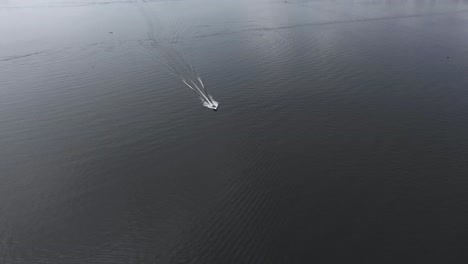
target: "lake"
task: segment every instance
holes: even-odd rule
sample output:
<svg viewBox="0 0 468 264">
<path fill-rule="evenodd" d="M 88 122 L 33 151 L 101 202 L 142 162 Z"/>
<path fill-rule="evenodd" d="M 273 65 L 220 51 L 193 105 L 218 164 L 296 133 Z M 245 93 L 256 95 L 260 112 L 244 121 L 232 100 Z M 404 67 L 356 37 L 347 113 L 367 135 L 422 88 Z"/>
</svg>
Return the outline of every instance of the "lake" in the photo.
<svg viewBox="0 0 468 264">
<path fill-rule="evenodd" d="M 0 0 L 0 264 L 78 263 L 93 264 L 199 263 L 203 264 L 288 263 L 463 263 L 466 258 L 468 190 L 468 1 L 464 0 L 237 0 L 73 0 Z M 203 106 L 200 97 L 181 81 L 185 74 L 176 69 L 189 67 L 202 79 L 208 93 L 220 104 L 217 112 Z"/>
</svg>

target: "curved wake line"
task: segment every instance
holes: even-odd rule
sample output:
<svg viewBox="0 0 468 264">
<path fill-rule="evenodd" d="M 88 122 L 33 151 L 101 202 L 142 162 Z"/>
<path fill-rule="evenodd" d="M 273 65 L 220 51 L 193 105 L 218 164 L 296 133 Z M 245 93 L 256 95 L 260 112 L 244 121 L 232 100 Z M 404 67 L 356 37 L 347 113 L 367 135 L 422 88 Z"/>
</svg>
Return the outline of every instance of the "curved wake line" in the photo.
<svg viewBox="0 0 468 264">
<path fill-rule="evenodd" d="M 203 92 L 193 81 L 194 80 L 190 80 L 192 83 L 192 85 L 188 84 L 186 80 L 182 78 L 182 82 L 196 93 L 197 93 L 202 101 L 204 106 L 211 109 L 215 109 L 216 110 L 218 106 L 218 102 L 213 99 L 211 95 L 208 94 Z M 198 79 L 200 78 L 198 77 L 197 77 Z"/>
<path fill-rule="evenodd" d="M 149 53 L 157 57 L 169 71 L 172 74 L 193 91 L 199 96 L 202 101 L 204 106 L 211 109 L 217 109 L 219 103 L 213 99 L 211 95 L 209 95 L 201 78 L 194 72 L 192 67 L 190 67 L 191 70 L 185 74 L 181 71 L 184 71 L 171 66 L 169 62 L 160 55 L 153 51 L 147 48 L 142 44 L 140 43 L 143 49 Z M 184 77 L 184 75 L 193 75 L 189 76 Z"/>
<path fill-rule="evenodd" d="M 150 16 L 142 4 L 141 0 L 138 0 L 137 3 L 139 10 L 148 26 L 148 30 L 147 34 L 150 41 L 151 41 L 150 45 L 151 49 L 143 44 L 143 40 L 140 44 L 142 48 L 159 59 L 162 63 L 169 71 L 172 74 L 184 84 L 198 95 L 205 107 L 215 110 L 218 108 L 218 102 L 213 99 L 206 89 L 204 84 L 191 61 L 185 53 L 182 45 L 181 44 L 178 51 L 175 46 L 178 42 L 178 38 L 177 33 L 181 23 L 173 16 L 170 18 L 172 26 L 169 31 L 171 41 L 170 41 L 169 45 L 163 46 L 161 42 L 156 40 L 155 28 Z"/>
</svg>

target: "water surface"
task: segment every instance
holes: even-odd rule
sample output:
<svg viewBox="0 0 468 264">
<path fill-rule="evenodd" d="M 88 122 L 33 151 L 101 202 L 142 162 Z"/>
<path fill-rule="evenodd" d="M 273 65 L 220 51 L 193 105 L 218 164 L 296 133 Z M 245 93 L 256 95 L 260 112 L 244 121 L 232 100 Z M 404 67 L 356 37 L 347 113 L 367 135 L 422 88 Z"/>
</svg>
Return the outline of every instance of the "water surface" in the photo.
<svg viewBox="0 0 468 264">
<path fill-rule="evenodd" d="M 168 72 L 163 63 L 140 47 L 147 38 L 149 28 L 135 1 L 93 0 L 57 1 L 1 0 L 0 9 L 0 263 L 85 263 L 89 264 L 150 263 L 414 263 L 422 262 L 459 263 L 466 253 L 466 225 L 468 158 L 468 1 L 432 0 L 385 1 L 381 0 L 332 1 L 218 0 L 144 1 L 160 40 L 164 42 L 175 20 L 179 22 L 177 33 L 211 94 L 221 103 L 218 113 L 203 107 L 199 98 Z"/>
</svg>

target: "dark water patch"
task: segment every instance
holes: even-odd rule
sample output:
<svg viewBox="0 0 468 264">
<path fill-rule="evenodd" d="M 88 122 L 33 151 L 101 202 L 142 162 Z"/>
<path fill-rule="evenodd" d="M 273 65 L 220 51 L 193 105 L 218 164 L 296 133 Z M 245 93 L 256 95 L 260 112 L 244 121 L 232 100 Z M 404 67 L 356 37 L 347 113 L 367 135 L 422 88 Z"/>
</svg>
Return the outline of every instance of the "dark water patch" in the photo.
<svg viewBox="0 0 468 264">
<path fill-rule="evenodd" d="M 23 54 L 21 55 L 11 56 L 1 59 L 0 58 L 0 62 L 2 62 L 14 60 L 20 59 L 36 55 L 43 53 L 44 52 L 35 52 L 33 53 Z"/>
</svg>

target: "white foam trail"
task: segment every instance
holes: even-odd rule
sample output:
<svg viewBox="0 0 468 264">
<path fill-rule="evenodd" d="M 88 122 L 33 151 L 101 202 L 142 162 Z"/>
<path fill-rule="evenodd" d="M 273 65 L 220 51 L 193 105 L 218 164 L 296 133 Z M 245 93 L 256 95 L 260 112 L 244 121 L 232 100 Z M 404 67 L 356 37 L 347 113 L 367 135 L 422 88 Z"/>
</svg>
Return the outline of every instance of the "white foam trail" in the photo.
<svg viewBox="0 0 468 264">
<path fill-rule="evenodd" d="M 200 77 L 197 77 L 198 81 L 199 81 L 203 88 L 205 88 L 205 87 Z"/>
<path fill-rule="evenodd" d="M 204 93 L 208 95 L 208 92 L 205 87 L 204 84 L 199 76 L 197 74 L 197 78 L 201 85 L 203 89 Z"/>
<path fill-rule="evenodd" d="M 140 11 L 147 24 L 148 28 L 147 36 L 150 41 L 150 48 L 146 47 L 143 42 L 140 42 L 141 47 L 145 50 L 159 59 L 169 71 L 172 74 L 182 81 L 182 82 L 199 96 L 205 107 L 216 110 L 218 106 L 218 102 L 214 100 L 208 93 L 203 82 L 197 73 L 195 68 L 190 59 L 185 53 L 183 45 L 181 43 L 178 51 L 175 45 L 179 42 L 178 33 L 180 26 L 180 21 L 176 19 L 174 15 L 170 17 L 171 27 L 169 30 L 169 34 L 171 39 L 170 45 L 165 48 L 161 41 L 157 41 L 155 30 L 153 23 L 152 18 L 143 5 L 142 0 L 136 0 L 137 4 Z"/>
<path fill-rule="evenodd" d="M 182 80 L 184 84 L 185 84 L 191 89 L 196 92 L 198 92 L 196 90 L 183 79 Z"/>
<path fill-rule="evenodd" d="M 193 80 L 190 80 L 197 89 L 198 93 L 200 94 L 205 101 L 206 102 L 210 104 L 210 105 L 214 105 L 213 104 L 209 98 L 203 92 L 195 83 Z"/>
<path fill-rule="evenodd" d="M 197 86 L 193 80 L 190 80 L 192 83 L 197 89 L 197 90 L 201 91 L 198 86 Z"/>
<path fill-rule="evenodd" d="M 212 97 L 208 94 L 206 90 L 203 82 L 200 77 L 197 76 L 195 77 L 198 81 L 202 88 L 198 87 L 198 86 L 194 80 L 188 76 L 188 81 L 184 78 L 182 73 L 175 68 L 170 65 L 167 61 L 158 54 L 148 49 L 142 45 L 141 45 L 145 50 L 159 58 L 162 63 L 170 70 L 170 72 L 180 79 L 183 83 L 197 94 L 202 100 L 205 107 L 216 110 L 218 105 L 218 102 L 214 101 Z M 188 82 L 192 82 L 191 86 Z M 193 72 L 191 73 L 195 75 Z"/>
<path fill-rule="evenodd" d="M 211 103 L 205 102 L 204 100 L 203 105 L 204 106 L 210 109 L 216 110 L 218 107 L 218 102 L 214 100 L 211 96 L 209 96 L 211 100 Z"/>
<path fill-rule="evenodd" d="M 211 96 L 209 96 L 210 98 L 207 97 L 195 84 L 191 79 L 191 81 L 197 89 L 194 88 L 190 85 L 183 79 L 181 79 L 183 83 L 187 85 L 188 87 L 194 91 L 199 95 L 203 102 L 203 105 L 207 107 L 212 109 L 216 109 L 218 104 L 218 102 L 214 101 Z"/>
</svg>

